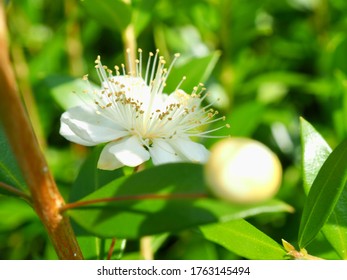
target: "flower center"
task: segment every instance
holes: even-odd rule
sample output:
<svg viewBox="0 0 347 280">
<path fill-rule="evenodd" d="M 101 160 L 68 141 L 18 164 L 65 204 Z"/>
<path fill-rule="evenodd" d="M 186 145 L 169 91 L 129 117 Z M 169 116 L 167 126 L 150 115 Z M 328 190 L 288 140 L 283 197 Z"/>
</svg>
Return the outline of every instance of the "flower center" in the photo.
<svg viewBox="0 0 347 280">
<path fill-rule="evenodd" d="M 142 51 L 139 49 L 139 59 L 135 60 L 136 69 L 127 74 L 123 63 L 121 67 L 115 66 L 116 76 L 108 67 L 101 64 L 99 56 L 95 62 L 98 75 L 101 82 L 101 89 L 88 92 L 97 107 L 96 113 L 104 116 L 133 135 L 137 135 L 148 146 L 152 145 L 154 139 L 172 139 L 175 137 L 182 137 L 198 136 L 209 137 L 208 133 L 222 127 L 205 132 L 201 132 L 200 127 L 225 118 L 225 117 L 214 119 L 214 116 L 219 113 L 210 108 L 212 104 L 201 108 L 201 104 L 207 94 L 202 94 L 205 90 L 202 84 L 194 87 L 192 93 L 188 94 L 179 88 L 185 77 L 182 78 L 175 91 L 169 95 L 163 92 L 167 79 L 172 67 L 179 55 L 177 53 L 174 59 L 168 68 L 165 68 L 165 60 L 158 56 L 159 50 L 155 55 L 150 52 L 144 77 L 142 75 Z M 88 80 L 87 75 L 83 79 Z M 122 75 L 119 73 L 122 68 Z M 127 61 L 131 61 L 130 56 Z"/>
</svg>

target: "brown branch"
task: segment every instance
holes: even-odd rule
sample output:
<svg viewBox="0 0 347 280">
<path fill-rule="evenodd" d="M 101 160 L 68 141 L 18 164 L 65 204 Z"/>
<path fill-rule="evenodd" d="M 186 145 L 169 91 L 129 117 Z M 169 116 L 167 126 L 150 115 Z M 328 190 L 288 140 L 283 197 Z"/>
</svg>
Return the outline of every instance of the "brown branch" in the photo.
<svg viewBox="0 0 347 280">
<path fill-rule="evenodd" d="M 113 253 L 116 242 L 116 238 L 112 238 L 111 244 L 108 252 L 107 259 L 107 260 L 111 260 Z"/>
<path fill-rule="evenodd" d="M 25 193 L 16 188 L 5 183 L 4 182 L 0 182 L 0 188 L 1 188 L 13 194 L 22 198 L 31 204 L 31 197 Z"/>
<path fill-rule="evenodd" d="M 0 86 L 0 119 L 2 122 L 13 151 L 23 175 L 32 197 L 33 207 L 44 225 L 48 233 L 59 258 L 62 259 L 82 259 L 82 254 L 77 242 L 68 217 L 60 215 L 60 207 L 65 203 L 48 168 L 44 157 L 40 149 L 28 117 L 19 97 L 15 79 L 9 56 L 7 40 L 7 32 L 3 1 L 0 0 Z"/>
<path fill-rule="evenodd" d="M 61 213 L 71 209 L 78 208 L 90 205 L 108 202 L 116 202 L 128 200 L 164 200 L 183 199 L 187 199 L 204 198 L 208 196 L 205 194 L 196 194 L 150 194 L 136 195 L 132 195 L 116 197 L 103 198 L 91 200 L 79 201 L 66 204 L 61 207 Z"/>
</svg>

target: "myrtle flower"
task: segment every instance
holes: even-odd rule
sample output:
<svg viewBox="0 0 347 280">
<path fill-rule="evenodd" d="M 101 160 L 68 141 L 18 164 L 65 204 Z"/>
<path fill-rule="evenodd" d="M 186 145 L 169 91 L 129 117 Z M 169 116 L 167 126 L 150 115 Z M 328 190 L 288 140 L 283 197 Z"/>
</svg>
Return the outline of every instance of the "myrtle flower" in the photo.
<svg viewBox="0 0 347 280">
<path fill-rule="evenodd" d="M 151 158 L 155 165 L 173 162 L 187 161 L 203 163 L 208 159 L 209 151 L 201 144 L 194 142 L 191 138 L 196 136 L 209 137 L 210 132 L 216 130 L 205 131 L 201 130 L 207 125 L 222 118 L 213 118 L 218 113 L 211 108 L 211 104 L 204 107 L 200 106 L 206 95 L 202 84 L 194 88 L 192 93 L 188 94 L 179 88 L 185 77 L 181 81 L 174 92 L 170 94 L 164 93 L 165 84 L 171 69 L 179 55 L 177 53 L 169 67 L 165 68 L 166 63 L 163 57 L 159 56 L 158 52 L 149 54 L 144 76 L 142 72 L 142 51 L 140 48 L 138 52 L 139 58 L 133 63 L 136 69 L 131 69 L 130 55 L 128 51 L 129 72 L 127 73 L 123 64 L 119 67 L 115 66 L 115 76 L 112 70 L 101 64 L 100 57 L 96 58 L 96 69 L 102 86 L 98 89 L 90 87 L 82 93 L 88 95 L 87 102 L 81 102 L 80 106 L 71 108 L 62 114 L 61 121 L 60 134 L 70 141 L 87 146 L 91 146 L 106 143 L 100 155 L 97 165 L 98 169 L 113 170 L 123 166 L 136 167 Z M 88 81 L 87 75 L 83 78 Z"/>
</svg>

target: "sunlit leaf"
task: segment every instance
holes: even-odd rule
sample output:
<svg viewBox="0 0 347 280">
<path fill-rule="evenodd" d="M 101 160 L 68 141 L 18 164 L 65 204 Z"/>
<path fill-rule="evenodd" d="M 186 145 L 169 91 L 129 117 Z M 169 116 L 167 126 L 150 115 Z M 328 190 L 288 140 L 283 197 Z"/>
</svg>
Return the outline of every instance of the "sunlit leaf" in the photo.
<svg viewBox="0 0 347 280">
<path fill-rule="evenodd" d="M 141 236 L 150 235 L 170 231 L 176 231 L 207 223 L 237 219 L 266 212 L 291 211 L 291 207 L 284 203 L 276 200 L 271 200 L 262 204 L 245 206 L 238 206 L 211 198 L 195 198 L 191 196 L 208 195 L 203 178 L 203 169 L 201 165 L 185 163 L 158 166 L 141 172 L 129 177 L 120 178 L 99 189 L 81 200 L 81 202 L 85 201 L 98 200 L 112 197 L 125 198 L 117 201 L 97 203 L 68 211 L 69 215 L 84 229 L 101 237 L 137 238 Z M 169 199 L 154 197 L 162 195 L 172 195 L 177 197 Z"/>
<path fill-rule="evenodd" d="M 301 119 L 302 154 L 302 159 L 304 186 L 305 192 L 308 193 L 321 167 L 331 152 L 331 149 L 320 134 L 315 129 L 312 125 L 305 120 Z M 342 258 L 347 259 L 347 212 L 346 208 L 347 202 L 347 188 L 345 187 L 332 213 L 327 222 L 322 229 L 325 236 L 329 242 L 339 254 Z"/>
<path fill-rule="evenodd" d="M 317 174 L 321 167 L 325 161 L 328 157 L 332 150 L 321 135 L 317 132 L 315 128 L 308 122 L 302 118 L 300 119 L 301 129 L 302 157 L 304 189 L 307 195 Z"/>
<path fill-rule="evenodd" d="M 340 257 L 347 260 L 347 212 L 346 208 L 347 202 L 347 191 L 346 186 L 333 212 L 324 226 L 322 230 L 325 237 L 333 247 Z"/>
<path fill-rule="evenodd" d="M 333 211 L 345 187 L 347 176 L 347 163 L 346 159 L 347 153 L 347 141 L 344 141 L 330 154 L 317 175 L 313 183 L 307 198 L 304 208 L 301 222 L 299 230 L 299 245 L 301 249 L 307 246 L 321 229 L 326 222 Z"/>
<path fill-rule="evenodd" d="M 286 253 L 282 246 L 281 246 L 271 238 L 246 221 L 241 219 L 242 220 L 235 220 L 223 223 L 214 224 L 200 227 L 200 229 L 205 237 L 207 239 L 221 245 L 231 251 L 239 255 L 248 259 L 259 260 L 268 260 L 283 259 Z"/>
</svg>

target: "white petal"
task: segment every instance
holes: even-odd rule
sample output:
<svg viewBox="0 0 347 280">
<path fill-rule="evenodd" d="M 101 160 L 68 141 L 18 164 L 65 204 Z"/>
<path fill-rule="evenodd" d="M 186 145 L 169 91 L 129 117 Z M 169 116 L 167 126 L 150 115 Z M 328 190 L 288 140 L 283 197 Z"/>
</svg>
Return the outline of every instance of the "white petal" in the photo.
<svg viewBox="0 0 347 280">
<path fill-rule="evenodd" d="M 97 164 L 97 168 L 105 170 L 113 170 L 121 167 L 124 166 L 115 156 L 114 154 L 110 152 L 110 148 L 115 145 L 118 145 L 113 142 L 110 142 L 104 147 L 101 153 Z"/>
<path fill-rule="evenodd" d="M 177 162 L 182 161 L 182 159 L 176 152 L 171 145 L 166 142 L 166 141 L 159 139 L 155 139 L 154 138 L 152 147 L 150 147 L 150 153 L 152 158 L 153 164 L 157 165 L 162 164 L 173 162 Z"/>
<path fill-rule="evenodd" d="M 209 156 L 209 151 L 202 144 L 196 143 L 187 138 L 188 139 L 180 138 L 176 138 L 178 139 L 171 140 L 170 143 L 175 149 L 179 155 L 183 156 L 189 160 L 190 161 L 194 162 L 205 163 L 207 160 Z"/>
<path fill-rule="evenodd" d="M 110 153 L 114 154 L 118 161 L 127 166 L 134 167 L 139 165 L 148 160 L 149 160 L 150 156 L 149 152 L 144 148 L 142 144 L 136 136 L 132 136 L 132 137 L 124 139 L 120 141 L 115 142 L 109 149 Z"/>
<path fill-rule="evenodd" d="M 90 109 L 83 107 L 73 107 L 64 113 L 61 117 L 61 123 L 60 134 L 69 140 L 83 145 L 94 145 L 106 142 L 120 138 L 124 136 L 128 135 L 128 132 L 118 125 L 110 120 Z"/>
<path fill-rule="evenodd" d="M 86 141 L 80 137 L 75 134 L 66 123 L 62 122 L 61 121 L 60 134 L 63 136 L 68 140 L 72 142 L 77 143 L 81 145 L 88 146 L 92 146 L 97 144 L 95 143 L 90 141 Z"/>
</svg>

